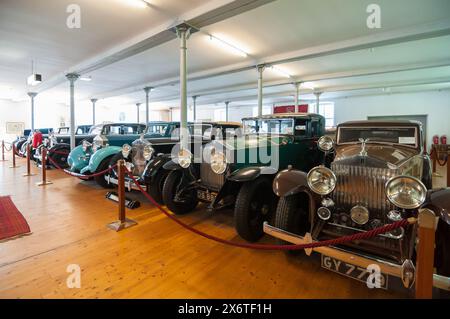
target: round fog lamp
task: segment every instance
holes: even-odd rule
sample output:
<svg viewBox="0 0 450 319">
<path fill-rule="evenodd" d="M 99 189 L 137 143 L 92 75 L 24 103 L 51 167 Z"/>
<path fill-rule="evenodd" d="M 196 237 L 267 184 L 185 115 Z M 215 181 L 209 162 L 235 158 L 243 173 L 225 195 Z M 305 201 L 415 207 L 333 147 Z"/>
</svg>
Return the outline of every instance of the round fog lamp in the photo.
<svg viewBox="0 0 450 319">
<path fill-rule="evenodd" d="M 325 221 L 329 219 L 330 219 L 331 215 L 331 211 L 326 207 L 320 207 L 317 211 L 317 216 L 318 214 L 319 218 Z"/>
<path fill-rule="evenodd" d="M 334 142 L 332 138 L 324 135 L 325 136 L 320 137 L 318 141 L 318 145 L 319 149 L 325 152 L 328 152 L 332 150 L 334 146 Z"/>
<path fill-rule="evenodd" d="M 394 222 L 399 221 L 402 219 L 401 214 L 401 213 L 395 210 L 392 210 L 387 213 L 387 216 L 389 220 Z"/>
<path fill-rule="evenodd" d="M 391 203 L 398 207 L 405 209 L 415 209 L 419 207 L 424 203 L 426 198 L 427 190 L 424 184 L 418 179 L 414 177 L 408 176 L 397 176 L 390 179 L 386 184 L 385 191 L 387 197 Z"/>
<path fill-rule="evenodd" d="M 126 144 L 125 143 L 122 147 L 122 155 L 124 158 L 128 158 L 129 154 L 130 154 L 131 150 L 132 149 L 130 145 Z"/>
<path fill-rule="evenodd" d="M 369 220 L 369 212 L 367 208 L 363 206 L 357 205 L 352 208 L 350 212 L 350 216 L 353 222 L 354 222 L 359 225 L 363 225 L 367 223 Z"/>
<path fill-rule="evenodd" d="M 307 181 L 308 185 L 311 189 L 311 190 L 320 195 L 324 196 L 329 194 L 335 189 L 336 183 L 336 177 L 334 173 L 329 169 L 323 166 L 319 166 L 310 170 L 307 176 Z"/>
</svg>

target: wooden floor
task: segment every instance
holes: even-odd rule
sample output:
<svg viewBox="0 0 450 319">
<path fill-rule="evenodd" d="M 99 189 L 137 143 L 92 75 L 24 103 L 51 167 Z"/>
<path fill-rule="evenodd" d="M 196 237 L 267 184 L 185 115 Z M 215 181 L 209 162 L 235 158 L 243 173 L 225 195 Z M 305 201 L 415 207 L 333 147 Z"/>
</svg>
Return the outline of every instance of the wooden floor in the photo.
<svg viewBox="0 0 450 319">
<path fill-rule="evenodd" d="M 363 284 L 321 269 L 319 258 L 297 257 L 288 257 L 283 252 L 257 251 L 225 246 L 208 240 L 185 230 L 166 217 L 139 194 L 134 195 L 142 204 L 141 208 L 127 211 L 127 215 L 138 222 L 137 226 L 117 233 L 106 228 L 106 224 L 117 219 L 117 205 L 104 197 L 106 191 L 89 182 L 82 181 L 54 170 L 47 173 L 53 184 L 43 187 L 35 186 L 41 176 L 23 177 L 26 162 L 22 158 L 17 162 L 22 167 L 14 169 L 10 168 L 11 162 L 0 162 L 0 195 L 12 195 L 12 199 L 29 223 L 33 233 L 28 236 L 0 243 L 0 298 L 377 298 L 410 297 L 405 291 L 370 290 Z M 226 211 L 211 215 L 201 208 L 181 219 L 204 231 L 227 239 L 240 241 L 234 230 L 231 212 Z M 77 264 L 82 268 L 81 289 L 67 289 L 66 281 L 69 274 L 66 270 L 69 264 Z M 264 238 L 267 243 L 272 238 Z"/>
</svg>

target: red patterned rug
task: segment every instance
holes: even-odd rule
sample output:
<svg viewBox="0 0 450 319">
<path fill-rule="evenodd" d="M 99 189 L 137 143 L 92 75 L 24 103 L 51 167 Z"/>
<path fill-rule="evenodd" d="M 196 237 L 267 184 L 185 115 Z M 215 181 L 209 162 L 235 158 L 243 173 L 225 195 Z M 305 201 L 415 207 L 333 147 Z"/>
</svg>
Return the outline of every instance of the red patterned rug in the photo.
<svg viewBox="0 0 450 319">
<path fill-rule="evenodd" d="M 30 233 L 30 228 L 27 222 L 23 216 L 16 207 L 9 196 L 0 196 L 0 241 L 23 235 Z"/>
</svg>

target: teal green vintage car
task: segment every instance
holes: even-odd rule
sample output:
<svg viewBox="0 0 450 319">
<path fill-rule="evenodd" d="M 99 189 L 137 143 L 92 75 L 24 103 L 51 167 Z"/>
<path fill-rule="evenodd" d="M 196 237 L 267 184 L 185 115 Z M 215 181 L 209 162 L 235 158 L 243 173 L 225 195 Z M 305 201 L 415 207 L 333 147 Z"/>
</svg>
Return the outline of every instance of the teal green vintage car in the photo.
<svg viewBox="0 0 450 319">
<path fill-rule="evenodd" d="M 68 157 L 69 171 L 73 173 L 78 173 L 84 175 L 90 175 L 104 170 L 108 168 L 110 160 L 115 154 L 121 150 L 123 144 L 130 143 L 146 131 L 146 124 L 128 123 L 113 123 L 109 124 L 104 124 L 96 128 L 97 135 L 94 138 L 92 143 L 83 140 L 82 144 L 74 148 L 70 153 Z M 102 186 L 107 186 L 103 175 L 95 177 L 96 182 Z"/>
<path fill-rule="evenodd" d="M 228 207 L 234 207 L 235 226 L 240 236 L 249 241 L 255 241 L 263 236 L 263 222 L 269 220 L 276 208 L 277 199 L 272 190 L 273 179 L 276 174 L 289 166 L 305 172 L 324 161 L 323 153 L 317 148 L 317 139 L 325 133 L 325 119 L 320 114 L 290 113 L 243 119 L 245 135 L 224 140 L 218 139 L 204 146 L 201 160 L 184 149 L 163 167 L 171 171 L 167 177 L 163 187 L 163 202 L 176 214 L 184 214 L 194 210 L 199 202 L 206 202 L 211 210 Z"/>
</svg>

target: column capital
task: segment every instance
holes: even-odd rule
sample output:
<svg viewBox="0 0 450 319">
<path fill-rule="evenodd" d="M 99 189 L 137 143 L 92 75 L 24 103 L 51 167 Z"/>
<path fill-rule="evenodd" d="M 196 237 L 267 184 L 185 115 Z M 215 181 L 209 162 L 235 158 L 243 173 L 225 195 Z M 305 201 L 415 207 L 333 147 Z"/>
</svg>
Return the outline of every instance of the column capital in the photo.
<svg viewBox="0 0 450 319">
<path fill-rule="evenodd" d="M 153 87 L 144 87 L 143 90 L 144 90 L 146 94 L 148 94 L 155 88 Z"/>
<path fill-rule="evenodd" d="M 135 105 L 139 107 L 142 103 L 138 102 L 134 104 L 137 104 Z"/>
<path fill-rule="evenodd" d="M 192 98 L 195 102 L 196 100 L 199 96 L 200 95 L 198 95 L 193 95 Z"/>
<path fill-rule="evenodd" d="M 80 77 L 80 75 L 76 73 L 70 73 L 66 74 L 66 77 L 69 81 L 74 82 Z"/>
<path fill-rule="evenodd" d="M 34 99 L 33 98 L 38 95 L 38 93 L 36 92 L 28 92 L 27 94 L 30 98 Z"/>
<path fill-rule="evenodd" d="M 89 100 L 94 104 L 99 100 L 97 98 L 93 98 Z"/>
<path fill-rule="evenodd" d="M 266 64 L 260 64 L 256 65 L 256 68 L 259 73 L 261 73 L 265 70 L 266 66 Z"/>
<path fill-rule="evenodd" d="M 314 92 L 314 94 L 317 98 L 318 97 L 324 92 L 319 92 L 321 91 L 317 92 Z"/>
<path fill-rule="evenodd" d="M 185 34 L 186 39 L 188 39 L 189 38 L 191 34 L 198 31 L 198 29 L 189 24 L 185 22 L 183 22 L 179 24 L 170 29 L 174 32 L 175 32 L 178 38 L 181 38 L 183 33 Z"/>
<path fill-rule="evenodd" d="M 232 101 L 225 101 L 224 103 L 228 106 L 231 102 Z"/>
<path fill-rule="evenodd" d="M 297 81 L 292 83 L 296 89 L 299 89 L 301 86 L 303 82 L 304 81 Z"/>
</svg>

